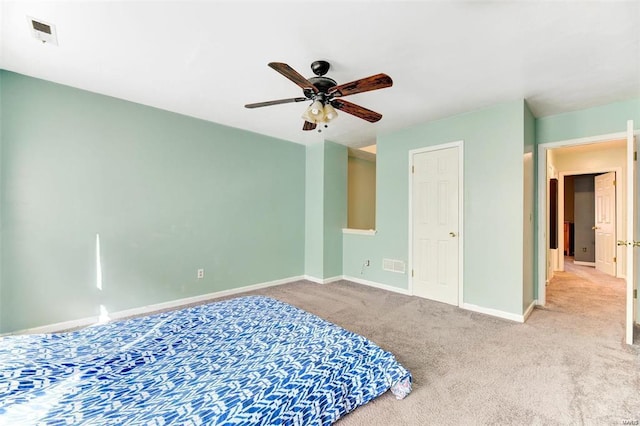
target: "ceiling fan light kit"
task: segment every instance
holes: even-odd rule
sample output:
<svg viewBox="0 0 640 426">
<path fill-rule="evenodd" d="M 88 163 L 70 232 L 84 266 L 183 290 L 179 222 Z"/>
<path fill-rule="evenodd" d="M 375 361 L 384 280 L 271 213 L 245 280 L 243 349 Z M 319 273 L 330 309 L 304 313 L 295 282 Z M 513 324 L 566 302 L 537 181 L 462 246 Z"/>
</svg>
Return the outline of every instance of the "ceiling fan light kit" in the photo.
<svg viewBox="0 0 640 426">
<path fill-rule="evenodd" d="M 314 124 L 321 123 L 327 123 L 335 119 L 338 115 L 335 109 L 329 102 L 324 103 L 318 96 L 309 107 L 305 111 L 302 115 L 302 118 L 309 122 Z"/>
<path fill-rule="evenodd" d="M 324 105 L 320 100 L 316 99 L 307 109 L 303 114 L 302 117 L 306 120 L 313 123 L 323 122 L 325 117 L 324 110 Z"/>
<path fill-rule="evenodd" d="M 337 81 L 325 76 L 331 65 L 326 61 L 319 60 L 312 63 L 310 67 L 316 76 L 306 79 L 286 63 L 272 62 L 267 65 L 272 68 L 302 88 L 304 97 L 290 98 L 250 104 L 246 104 L 245 108 L 255 108 L 280 104 L 307 101 L 313 101 L 301 116 L 305 121 L 303 125 L 303 130 L 307 131 L 315 129 L 318 123 L 327 123 L 335 119 L 338 115 L 336 109 L 373 123 L 379 121 L 383 115 L 360 106 L 338 98 L 358 93 L 380 89 L 392 86 L 392 80 L 387 74 L 378 74 L 341 85 L 337 85 Z"/>
</svg>

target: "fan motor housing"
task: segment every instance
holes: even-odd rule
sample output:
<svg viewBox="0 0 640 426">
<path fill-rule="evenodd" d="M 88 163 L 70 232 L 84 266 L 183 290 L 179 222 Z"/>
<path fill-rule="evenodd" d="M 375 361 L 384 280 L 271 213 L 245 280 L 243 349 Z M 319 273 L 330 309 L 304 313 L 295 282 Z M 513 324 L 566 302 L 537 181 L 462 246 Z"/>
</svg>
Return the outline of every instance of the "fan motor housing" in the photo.
<svg viewBox="0 0 640 426">
<path fill-rule="evenodd" d="M 317 77 L 313 77 L 308 79 L 318 90 L 318 91 L 322 93 L 326 93 L 332 87 L 337 86 L 336 81 L 330 78 L 322 76 Z M 305 95 L 306 97 L 306 92 Z"/>
</svg>

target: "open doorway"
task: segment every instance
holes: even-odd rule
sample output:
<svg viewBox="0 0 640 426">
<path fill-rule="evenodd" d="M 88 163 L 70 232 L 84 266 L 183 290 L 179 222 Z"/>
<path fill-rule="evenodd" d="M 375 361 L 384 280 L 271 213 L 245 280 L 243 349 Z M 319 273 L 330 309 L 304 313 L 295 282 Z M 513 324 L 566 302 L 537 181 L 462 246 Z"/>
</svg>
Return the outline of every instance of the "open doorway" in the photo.
<svg viewBox="0 0 640 426">
<path fill-rule="evenodd" d="M 574 175 L 601 174 L 613 171 L 618 178 L 615 186 L 616 203 L 615 214 L 616 218 L 615 233 L 618 238 L 623 238 L 612 250 L 615 255 L 615 274 L 623 285 L 625 296 L 616 312 L 620 313 L 625 331 L 625 341 L 630 345 L 633 340 L 633 323 L 636 316 L 633 292 L 635 288 L 633 246 L 635 238 L 633 222 L 636 216 L 634 175 L 635 171 L 634 156 L 635 145 L 633 127 L 633 122 L 629 121 L 627 125 L 627 131 L 614 134 L 541 144 L 538 148 L 538 189 L 538 266 L 537 304 L 542 305 L 547 304 L 547 288 L 554 277 L 555 273 L 561 274 L 565 272 L 564 239 L 564 208 L 557 208 L 558 219 L 555 226 L 562 229 L 556 229 L 557 238 L 555 247 L 550 239 L 550 188 L 552 179 L 556 180 L 559 200 L 564 200 L 564 177 Z"/>
<path fill-rule="evenodd" d="M 573 253 L 573 258 L 578 265 L 596 267 L 602 272 L 621 278 L 625 278 L 626 252 L 616 248 L 616 236 L 625 234 L 626 212 L 627 207 L 624 177 L 626 170 L 626 142 L 623 138 L 596 143 L 547 149 L 548 180 L 557 179 L 557 207 L 554 220 L 554 212 L 547 211 L 549 235 L 557 234 L 557 247 L 549 246 L 548 259 L 547 280 L 552 279 L 556 272 L 565 270 L 565 258 Z M 550 198 L 548 205 L 553 205 Z M 551 226 L 558 227 L 552 231 Z M 596 196 L 596 185 L 599 191 Z"/>
<path fill-rule="evenodd" d="M 617 171 L 612 171 L 607 173 L 589 173 L 564 176 L 564 198 L 559 204 L 564 204 L 563 233 L 563 247 L 564 265 L 569 260 L 577 265 L 593 267 L 605 274 L 616 277 L 624 271 L 623 267 L 618 271 L 616 248 L 616 238 L 619 233 L 617 225 L 618 221 L 617 214 L 624 206 L 618 206 L 618 198 L 616 194 Z"/>
</svg>

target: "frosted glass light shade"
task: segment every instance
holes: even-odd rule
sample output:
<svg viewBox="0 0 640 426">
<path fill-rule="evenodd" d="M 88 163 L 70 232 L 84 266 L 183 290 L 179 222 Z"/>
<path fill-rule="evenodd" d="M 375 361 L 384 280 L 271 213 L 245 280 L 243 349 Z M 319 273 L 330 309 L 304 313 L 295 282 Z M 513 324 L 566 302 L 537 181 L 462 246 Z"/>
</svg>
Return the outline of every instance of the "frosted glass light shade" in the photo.
<svg viewBox="0 0 640 426">
<path fill-rule="evenodd" d="M 323 114 L 323 104 L 319 100 L 315 100 L 311 105 L 310 107 L 310 111 L 312 115 L 317 116 L 322 116 Z"/>
<path fill-rule="evenodd" d="M 310 108 L 307 108 L 304 112 L 301 117 L 308 122 L 316 124 L 317 123 L 317 119 L 313 117 L 310 113 Z"/>
<path fill-rule="evenodd" d="M 328 103 L 324 106 L 324 120 L 325 122 L 329 122 L 334 119 L 338 116 L 337 112 L 333 107 L 333 106 Z"/>
<path fill-rule="evenodd" d="M 310 122 L 315 123 L 324 121 L 324 108 L 323 104 L 319 100 L 315 100 L 311 105 L 304 113 L 301 117 Z"/>
</svg>

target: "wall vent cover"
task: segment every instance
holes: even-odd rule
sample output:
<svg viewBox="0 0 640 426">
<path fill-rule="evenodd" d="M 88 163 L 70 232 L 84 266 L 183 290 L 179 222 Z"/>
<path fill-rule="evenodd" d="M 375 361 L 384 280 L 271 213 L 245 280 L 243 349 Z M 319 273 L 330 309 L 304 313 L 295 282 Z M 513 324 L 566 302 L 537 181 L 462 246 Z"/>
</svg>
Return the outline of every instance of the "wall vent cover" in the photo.
<svg viewBox="0 0 640 426">
<path fill-rule="evenodd" d="M 400 273 L 404 274 L 406 271 L 406 266 L 404 261 L 391 259 L 383 259 L 383 270 L 393 272 Z"/>
<path fill-rule="evenodd" d="M 58 46 L 57 35 L 55 25 L 32 17 L 27 17 L 29 22 L 30 29 L 34 38 L 44 43 L 52 44 Z"/>
</svg>

